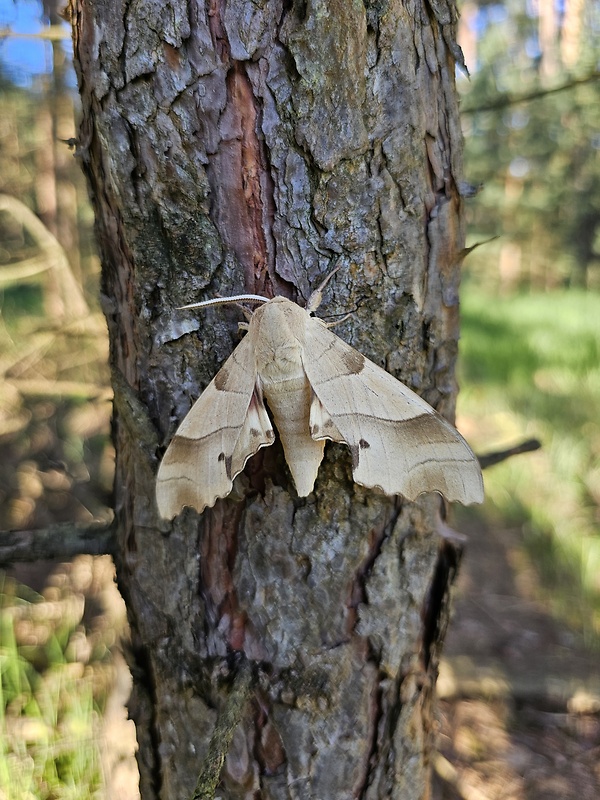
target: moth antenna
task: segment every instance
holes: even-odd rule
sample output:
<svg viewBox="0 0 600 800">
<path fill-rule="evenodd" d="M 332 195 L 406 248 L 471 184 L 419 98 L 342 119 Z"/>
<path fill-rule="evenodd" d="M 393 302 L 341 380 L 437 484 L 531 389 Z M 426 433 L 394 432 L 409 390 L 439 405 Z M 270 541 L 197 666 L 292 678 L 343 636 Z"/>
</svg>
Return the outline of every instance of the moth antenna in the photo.
<svg viewBox="0 0 600 800">
<path fill-rule="evenodd" d="M 330 280 L 340 269 L 342 265 L 340 264 L 328 274 L 322 282 L 311 294 L 306 307 L 306 311 L 309 313 L 314 313 L 321 304 L 323 297 L 323 291 Z"/>
<path fill-rule="evenodd" d="M 207 307 L 216 305 L 233 304 L 242 302 L 259 303 L 265 303 L 270 302 L 268 298 L 259 295 L 249 294 L 243 294 L 231 297 L 221 298 L 215 298 L 191 304 L 185 305 L 181 307 L 177 307 L 177 310 L 183 310 Z"/>
<path fill-rule="evenodd" d="M 333 328 L 333 327 L 342 323 L 348 319 L 356 312 L 352 311 L 351 311 L 346 314 L 340 319 L 332 322 L 324 322 L 325 326 L 328 328 Z"/>
</svg>

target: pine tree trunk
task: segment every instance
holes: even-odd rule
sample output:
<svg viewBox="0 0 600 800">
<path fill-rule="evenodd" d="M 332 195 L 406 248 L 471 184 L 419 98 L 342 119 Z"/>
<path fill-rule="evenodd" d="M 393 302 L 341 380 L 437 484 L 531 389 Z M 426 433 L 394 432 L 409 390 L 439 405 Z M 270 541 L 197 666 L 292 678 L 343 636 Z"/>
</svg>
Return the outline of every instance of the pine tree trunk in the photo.
<svg viewBox="0 0 600 800">
<path fill-rule="evenodd" d="M 323 277 L 339 265 L 319 315 L 353 313 L 335 332 L 420 393 L 450 419 L 454 412 L 458 323 L 458 262 L 463 240 L 459 186 L 462 148 L 454 86 L 454 6 L 413 2 L 240 0 L 105 2 L 78 0 L 74 8 L 75 54 L 83 107 L 79 146 L 96 213 L 115 388 L 116 513 L 120 528 L 117 573 L 131 622 L 134 693 L 129 707 L 137 726 L 143 800 L 189 798 L 243 655 L 255 668 L 253 689 L 229 746 L 217 798 L 425 798 L 432 736 L 432 693 L 448 575 L 435 525 L 442 509 L 437 495 L 412 504 L 352 484 L 348 451 L 330 443 L 312 496 L 297 498 L 278 443 L 253 457 L 231 495 L 200 516 L 187 510 L 170 525 L 158 519 L 153 497 L 158 458 L 186 412 L 239 340 L 237 308 L 181 313 L 182 303 L 236 293 L 282 294 L 302 304 Z"/>
</svg>

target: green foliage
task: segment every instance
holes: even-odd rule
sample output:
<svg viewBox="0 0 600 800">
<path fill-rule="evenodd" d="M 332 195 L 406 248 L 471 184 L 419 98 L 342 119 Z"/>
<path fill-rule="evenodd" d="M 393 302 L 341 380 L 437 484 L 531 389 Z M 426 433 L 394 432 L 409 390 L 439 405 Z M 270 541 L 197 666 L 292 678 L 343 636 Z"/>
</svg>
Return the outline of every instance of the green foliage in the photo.
<svg viewBox="0 0 600 800">
<path fill-rule="evenodd" d="M 511 0 L 479 7 L 477 11 L 477 57 L 470 82 L 461 81 L 468 180 L 484 189 L 468 203 L 470 244 L 496 236 L 500 238 L 473 251 L 466 263 L 469 281 L 463 296 L 463 384 L 469 388 L 460 396 L 481 435 L 479 450 L 496 449 L 534 435 L 543 441 L 542 452 L 520 456 L 490 470 L 486 478 L 487 494 L 499 524 L 522 524 L 527 548 L 542 578 L 548 603 L 597 644 L 600 636 L 600 538 L 600 471 L 597 465 L 600 452 L 600 297 L 578 291 L 543 294 L 538 289 L 581 286 L 600 288 L 600 80 L 579 83 L 564 91 L 549 94 L 547 90 L 593 75 L 599 57 L 597 4 L 586 2 L 577 43 L 577 61 L 566 67 L 559 36 L 553 41 L 539 42 L 540 21 L 530 6 Z M 514 289 L 533 289 L 533 294 L 508 297 Z M 538 93 L 538 98 L 519 102 L 514 99 Z"/>
<path fill-rule="evenodd" d="M 498 449 L 532 435 L 542 440 L 543 450 L 514 458 L 486 472 L 486 494 L 495 517 L 523 526 L 526 547 L 544 582 L 546 598 L 556 611 L 597 644 L 600 636 L 600 466 L 600 296 L 579 291 L 523 295 L 505 299 L 494 298 L 466 286 L 462 302 L 461 381 L 466 388 L 461 394 L 462 409 L 474 422 L 479 438 L 475 443 L 479 452 Z"/>
<path fill-rule="evenodd" d="M 44 304 L 43 289 L 40 284 L 21 284 L 21 285 L 4 289 L 1 296 L 0 309 L 3 323 L 11 335 L 22 333 L 20 329 L 24 317 L 38 319 L 44 315 Z M 3 351 L 5 344 L 0 335 L 0 346 Z M 28 326 L 31 327 L 31 321 Z"/>
</svg>

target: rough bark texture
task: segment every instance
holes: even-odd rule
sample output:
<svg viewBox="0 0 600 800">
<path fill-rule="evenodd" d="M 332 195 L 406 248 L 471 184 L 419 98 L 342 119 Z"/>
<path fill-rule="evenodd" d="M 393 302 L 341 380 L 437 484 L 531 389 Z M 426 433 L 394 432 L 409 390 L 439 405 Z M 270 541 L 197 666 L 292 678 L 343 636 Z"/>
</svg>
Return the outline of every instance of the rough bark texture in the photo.
<svg viewBox="0 0 600 800">
<path fill-rule="evenodd" d="M 454 86 L 454 7 L 425 0 L 366 2 L 355 0 L 198 0 L 77 0 L 73 10 L 76 61 L 83 104 L 79 151 L 90 183 L 103 265 L 103 301 L 109 327 L 117 397 L 114 433 L 117 451 L 115 504 L 119 532 L 117 569 L 132 628 L 131 662 L 135 686 L 130 708 L 138 730 L 143 800 L 181 798 L 191 795 L 212 732 L 231 688 L 239 652 L 260 667 L 255 689 L 231 743 L 216 796 L 224 798 L 423 798 L 426 794 L 439 598 L 449 579 L 435 527 L 441 506 L 437 497 L 412 505 L 353 485 L 348 452 L 329 444 L 313 496 L 296 497 L 278 444 L 257 454 L 237 481 L 233 495 L 199 517 L 188 510 L 169 525 L 158 520 L 153 499 L 153 481 L 160 453 L 191 405 L 238 340 L 236 309 L 212 309 L 200 314 L 174 310 L 183 303 L 243 291 L 285 295 L 301 303 L 333 266 L 342 266 L 327 290 L 323 314 L 357 310 L 336 332 L 452 418 L 456 391 L 454 372 L 458 333 L 458 254 L 463 246 L 459 193 L 461 146 Z M 140 406 L 124 415 L 123 379 Z"/>
</svg>

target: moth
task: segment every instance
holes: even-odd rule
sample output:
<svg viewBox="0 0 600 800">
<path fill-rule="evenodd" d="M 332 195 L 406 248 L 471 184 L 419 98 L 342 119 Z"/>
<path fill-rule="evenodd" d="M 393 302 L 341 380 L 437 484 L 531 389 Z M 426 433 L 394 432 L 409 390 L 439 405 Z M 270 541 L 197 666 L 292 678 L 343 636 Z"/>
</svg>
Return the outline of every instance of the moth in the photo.
<svg viewBox="0 0 600 800">
<path fill-rule="evenodd" d="M 330 331 L 326 323 L 311 315 L 320 300 L 320 289 L 310 299 L 306 309 L 281 296 L 268 299 L 254 294 L 207 301 L 183 307 L 195 308 L 218 303 L 247 301 L 261 304 L 250 317 L 245 336 L 187 414 L 166 451 L 157 475 L 156 496 L 160 516 L 171 519 L 188 505 L 200 512 L 231 492 L 233 481 L 253 454 L 275 442 L 274 422 L 299 497 L 311 494 L 324 453 L 325 440 L 346 444 L 351 450 L 353 480 L 362 486 L 378 488 L 388 495 L 400 494 L 412 501 L 423 492 L 439 492 L 449 500 L 467 504 L 483 502 L 483 482 L 477 458 L 459 432 L 419 396 Z"/>
</svg>

